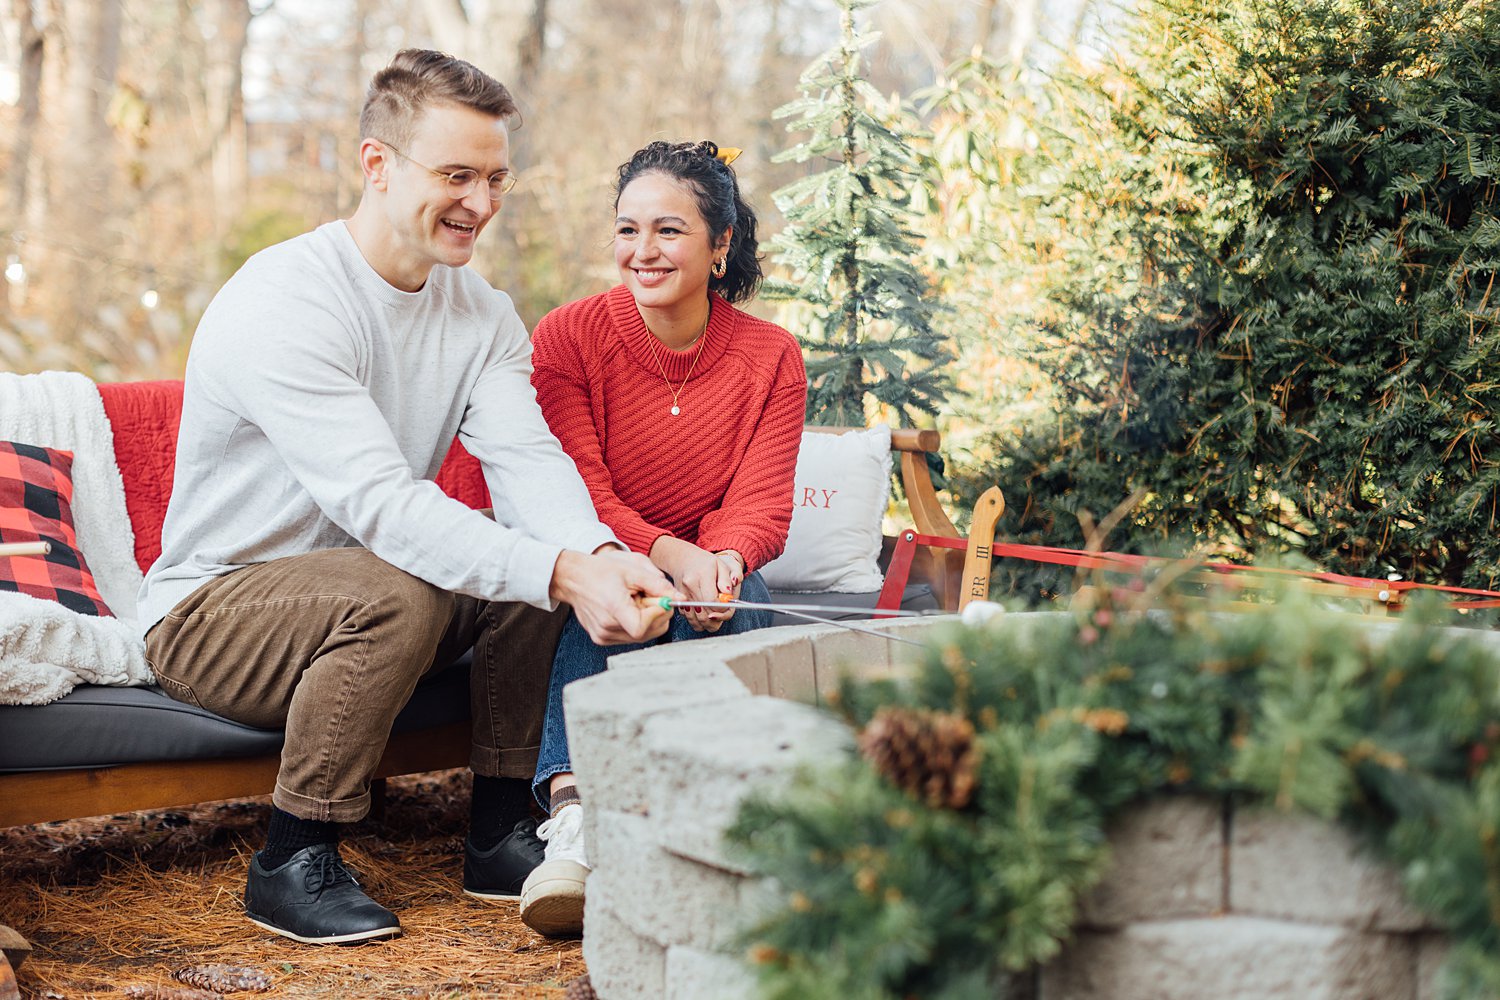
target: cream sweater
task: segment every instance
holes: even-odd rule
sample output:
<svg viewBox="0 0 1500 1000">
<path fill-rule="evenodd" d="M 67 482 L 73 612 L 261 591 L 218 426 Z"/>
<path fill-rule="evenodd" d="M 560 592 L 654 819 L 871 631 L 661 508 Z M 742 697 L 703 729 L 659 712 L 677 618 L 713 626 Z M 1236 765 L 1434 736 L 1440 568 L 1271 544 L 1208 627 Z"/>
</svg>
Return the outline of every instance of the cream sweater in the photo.
<svg viewBox="0 0 1500 1000">
<path fill-rule="evenodd" d="M 163 526 L 161 555 L 147 574 L 138 601 L 143 632 L 208 579 L 248 565 L 320 549 L 357 545 L 436 586 L 490 600 L 514 600 L 551 608 L 548 590 L 555 561 L 564 547 L 588 552 L 616 538 L 599 521 L 578 472 L 547 427 L 531 387 L 530 340 L 509 299 L 467 268 L 435 267 L 422 290 L 408 294 L 389 285 L 369 266 L 341 220 L 255 255 L 216 295 L 198 327 L 189 355 L 173 492 Z M 456 433 L 482 466 L 495 510 L 495 522 L 447 497 L 432 481 Z"/>
</svg>

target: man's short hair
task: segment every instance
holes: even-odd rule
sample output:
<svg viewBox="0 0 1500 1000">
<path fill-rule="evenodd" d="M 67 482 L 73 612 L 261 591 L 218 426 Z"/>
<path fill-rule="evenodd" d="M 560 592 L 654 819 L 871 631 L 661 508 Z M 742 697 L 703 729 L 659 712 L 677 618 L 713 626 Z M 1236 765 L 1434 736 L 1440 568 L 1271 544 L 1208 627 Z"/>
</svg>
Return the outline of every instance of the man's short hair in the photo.
<svg viewBox="0 0 1500 1000">
<path fill-rule="evenodd" d="M 417 122 L 428 104 L 452 103 L 510 121 L 519 119 L 518 109 L 512 96 L 504 85 L 468 62 L 438 51 L 419 49 L 404 49 L 397 53 L 390 64 L 373 76 L 360 117 L 360 139 L 374 138 L 403 148 L 410 143 Z"/>
</svg>

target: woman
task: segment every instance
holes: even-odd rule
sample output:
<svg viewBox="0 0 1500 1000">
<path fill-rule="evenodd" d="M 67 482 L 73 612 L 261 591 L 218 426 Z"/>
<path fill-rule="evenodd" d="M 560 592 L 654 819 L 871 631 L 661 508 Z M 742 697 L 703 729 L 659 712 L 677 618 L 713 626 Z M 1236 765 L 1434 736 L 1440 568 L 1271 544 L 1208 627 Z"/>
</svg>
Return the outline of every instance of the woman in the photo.
<svg viewBox="0 0 1500 1000">
<path fill-rule="evenodd" d="M 533 381 L 545 417 L 588 485 L 601 520 L 632 550 L 647 554 L 689 600 L 719 602 L 721 593 L 760 603 L 769 597 L 755 570 L 782 552 L 789 527 L 795 465 L 805 411 L 806 379 L 799 348 L 790 333 L 733 307 L 753 296 L 762 281 L 754 213 L 741 197 L 730 163 L 735 154 L 710 143 L 651 143 L 618 168 L 613 247 L 621 283 L 609 291 L 559 308 L 542 319 L 534 334 Z M 575 619 L 569 618 L 554 661 L 548 708 L 534 788 L 552 817 L 539 828 L 547 859 L 528 877 L 522 892 L 522 917 L 530 926 L 546 934 L 579 933 L 582 925 L 583 887 L 588 868 L 562 712 L 562 691 L 567 682 L 604 671 L 606 657 L 634 647 L 596 647 Z M 764 611 L 683 610 L 661 642 L 766 627 L 770 616 Z"/>
</svg>

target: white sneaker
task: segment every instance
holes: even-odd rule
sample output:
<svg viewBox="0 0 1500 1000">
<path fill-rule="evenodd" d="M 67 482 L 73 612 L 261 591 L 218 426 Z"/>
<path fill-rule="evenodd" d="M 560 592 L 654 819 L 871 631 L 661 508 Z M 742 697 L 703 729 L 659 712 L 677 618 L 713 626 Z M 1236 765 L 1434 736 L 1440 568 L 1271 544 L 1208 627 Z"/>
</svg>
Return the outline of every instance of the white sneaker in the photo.
<svg viewBox="0 0 1500 1000">
<path fill-rule="evenodd" d="M 538 827 L 537 834 L 545 843 L 544 859 L 525 880 L 521 894 L 521 918 L 529 927 L 547 936 L 577 936 L 583 932 L 584 885 L 590 871 L 585 850 L 581 805 L 569 804 Z"/>
</svg>

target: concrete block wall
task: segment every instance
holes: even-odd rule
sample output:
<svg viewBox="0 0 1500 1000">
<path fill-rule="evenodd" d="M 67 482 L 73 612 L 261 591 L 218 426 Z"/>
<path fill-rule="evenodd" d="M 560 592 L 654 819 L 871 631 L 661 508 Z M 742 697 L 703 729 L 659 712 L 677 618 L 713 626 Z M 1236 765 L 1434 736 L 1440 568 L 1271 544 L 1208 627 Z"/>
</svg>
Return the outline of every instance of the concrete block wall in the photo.
<svg viewBox="0 0 1500 1000">
<path fill-rule="evenodd" d="M 736 1000 L 755 996 L 753 973 L 733 947 L 735 932 L 777 897 L 725 850 L 721 837 L 748 791 L 787 782 L 800 763 L 847 750 L 851 736 L 843 726 L 808 707 L 834 689 L 843 670 L 869 676 L 899 671 L 915 650 L 880 638 L 811 624 L 670 645 L 613 657 L 606 673 L 571 685 L 564 696 L 574 764 L 585 803 L 586 837 L 594 869 L 588 884 L 583 951 L 594 987 L 605 1000 Z M 1040 1000 L 1436 1000 L 1435 981 L 1445 946 L 1440 929 L 1404 901 L 1395 873 L 1372 858 L 1346 832 L 1315 820 L 1191 797 L 1168 797 L 1132 809 L 1111 831 L 1112 871 L 1084 903 L 1076 938 L 1020 992 Z M 906 619 L 868 625 L 914 637 L 943 619 Z M 1003 627 L 1024 627 L 1031 615 L 1013 615 Z"/>
<path fill-rule="evenodd" d="M 1104 880 L 1085 901 L 1076 938 L 1039 974 L 1038 1000 L 1267 1000 L 1291 996 L 1304 1000 L 1434 1000 L 1443 943 L 1441 928 L 1405 903 L 1396 874 L 1341 828 L 1304 816 L 1282 814 L 1264 807 L 1236 809 L 1221 801 L 1170 796 L 1135 807 L 1109 832 L 1113 863 Z"/>
<path fill-rule="evenodd" d="M 837 686 L 840 669 L 876 676 L 893 670 L 893 649 L 907 648 L 884 639 L 827 626 L 808 625 L 668 645 L 613 657 L 608 672 L 568 686 L 564 699 L 573 762 L 585 803 L 585 836 L 594 870 L 588 882 L 583 950 L 594 989 L 607 1000 L 736 1000 L 755 996 L 754 975 L 733 950 L 734 935 L 747 918 L 775 902 L 773 893 L 726 852 L 721 838 L 748 791 L 787 782 L 801 762 L 848 751 L 851 736 L 845 727 L 809 707 Z M 879 627 L 900 632 L 932 626 L 930 620 L 894 620 Z"/>
</svg>

